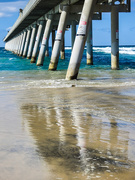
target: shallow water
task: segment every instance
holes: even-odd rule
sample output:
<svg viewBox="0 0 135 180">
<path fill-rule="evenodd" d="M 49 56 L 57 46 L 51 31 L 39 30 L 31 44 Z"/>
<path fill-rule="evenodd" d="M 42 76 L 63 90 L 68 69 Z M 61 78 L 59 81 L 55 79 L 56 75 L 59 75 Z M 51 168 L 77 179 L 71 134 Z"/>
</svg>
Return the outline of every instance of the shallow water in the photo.
<svg viewBox="0 0 135 180">
<path fill-rule="evenodd" d="M 13 180 L 22 179 L 30 180 L 45 179 L 61 179 L 65 180 L 76 179 L 99 179 L 104 180 L 108 179 L 133 180 L 135 176 L 135 100 L 135 70 L 130 63 L 134 63 L 135 56 L 132 54 L 129 58 L 129 53 L 125 56 L 121 55 L 125 58 L 120 71 L 111 71 L 108 64 L 104 65 L 95 65 L 92 67 L 87 67 L 82 63 L 78 80 L 72 81 L 64 81 L 66 71 L 59 66 L 59 71 L 53 72 L 48 72 L 46 66 L 42 68 L 38 68 L 33 64 L 31 65 L 28 60 L 19 58 L 9 52 L 0 50 L 7 55 L 0 57 L 0 113 L 0 180 L 13 179 Z M 102 53 L 102 59 L 105 55 L 109 60 L 109 54 Z M 132 59 L 132 62 L 125 63 L 127 58 Z M 95 56 L 99 56 L 99 52 L 95 49 Z M 67 66 L 67 60 L 65 60 L 65 66 Z"/>
</svg>

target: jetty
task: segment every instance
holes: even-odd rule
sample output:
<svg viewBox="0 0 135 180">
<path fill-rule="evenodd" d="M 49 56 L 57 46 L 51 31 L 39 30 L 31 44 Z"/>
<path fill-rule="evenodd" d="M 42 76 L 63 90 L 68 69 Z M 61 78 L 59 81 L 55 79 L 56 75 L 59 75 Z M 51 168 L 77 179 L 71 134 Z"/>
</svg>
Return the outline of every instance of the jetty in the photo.
<svg viewBox="0 0 135 180">
<path fill-rule="evenodd" d="M 88 65 L 93 65 L 93 52 L 92 48 L 93 44 L 92 35 L 92 21 L 97 20 L 102 20 L 102 13 L 109 12 L 111 13 L 111 68 L 115 70 L 119 69 L 119 12 L 131 12 L 131 0 L 54 0 L 29 0 L 29 1 L 25 8 L 20 10 L 19 16 L 15 23 L 4 39 L 5 45 L 5 49 L 14 53 L 21 57 L 29 59 L 31 63 L 36 63 L 37 66 L 42 66 L 44 62 L 45 58 L 48 54 L 49 40 L 51 34 L 52 38 L 52 52 L 48 69 L 53 71 L 58 69 L 57 68 L 59 56 L 63 59 L 65 58 L 65 43 L 64 41 L 65 31 L 71 28 L 71 35 L 72 51 L 66 76 L 66 80 L 77 79 L 78 75 L 81 61 L 85 45 L 87 42 L 87 61 L 86 61 Z"/>
</svg>

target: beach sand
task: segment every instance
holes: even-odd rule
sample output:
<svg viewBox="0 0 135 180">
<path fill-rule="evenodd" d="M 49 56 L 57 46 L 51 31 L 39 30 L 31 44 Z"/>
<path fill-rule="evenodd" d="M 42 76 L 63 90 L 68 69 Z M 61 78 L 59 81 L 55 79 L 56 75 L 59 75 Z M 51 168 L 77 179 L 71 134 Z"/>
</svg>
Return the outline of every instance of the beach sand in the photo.
<svg viewBox="0 0 135 180">
<path fill-rule="evenodd" d="M 23 179 L 27 180 L 48 179 L 46 180 L 59 179 L 68 180 L 75 179 L 79 179 L 83 180 L 88 179 L 97 179 L 108 180 L 112 179 L 133 180 L 135 176 L 135 102 L 135 86 L 106 88 L 100 87 L 78 87 L 54 88 L 37 88 L 33 88 L 17 89 L 13 88 L 1 89 L 0 94 L 0 120 L 0 180 L 4 180 L 8 179 L 12 180 Z"/>
</svg>

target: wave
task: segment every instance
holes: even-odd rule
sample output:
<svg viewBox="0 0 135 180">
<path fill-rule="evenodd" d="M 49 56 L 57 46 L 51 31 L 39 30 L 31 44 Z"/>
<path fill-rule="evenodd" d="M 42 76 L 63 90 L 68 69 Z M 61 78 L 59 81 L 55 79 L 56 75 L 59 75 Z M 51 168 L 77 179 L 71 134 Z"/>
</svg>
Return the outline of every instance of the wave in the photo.
<svg viewBox="0 0 135 180">
<path fill-rule="evenodd" d="M 119 52 L 120 54 L 124 54 L 135 55 L 135 47 L 119 47 Z M 93 47 L 93 50 L 96 52 L 110 53 L 111 53 L 111 47 Z"/>
<path fill-rule="evenodd" d="M 71 47 L 65 47 L 66 50 L 71 50 L 73 48 Z"/>
<path fill-rule="evenodd" d="M 13 60 L 15 58 L 9 58 L 9 60 Z"/>
<path fill-rule="evenodd" d="M 94 52 L 100 52 L 109 53 L 110 55 L 111 51 L 111 47 L 93 47 Z"/>
<path fill-rule="evenodd" d="M 135 47 L 119 47 L 119 53 L 122 54 L 135 55 Z M 109 46 L 107 47 L 93 47 L 94 52 L 97 52 L 98 54 L 98 52 L 110 54 L 111 52 L 111 47 Z M 73 48 L 71 47 L 65 47 L 66 50 L 70 50 Z M 85 49 L 87 49 L 86 46 Z"/>
<path fill-rule="evenodd" d="M 6 89 L 6 90 L 10 89 L 19 89 L 17 90 L 29 89 L 33 88 L 36 89 L 36 88 L 40 89 L 45 88 L 45 89 L 52 88 L 64 88 L 79 87 L 77 88 L 85 87 L 104 88 L 126 87 L 130 87 L 135 86 L 135 82 L 134 80 L 130 81 L 127 80 L 126 82 L 118 82 L 102 81 L 98 81 L 98 82 L 94 80 L 89 81 L 84 79 L 68 81 L 64 79 L 60 79 L 58 80 L 39 80 L 27 81 L 23 81 L 16 83 L 9 84 L 4 82 L 2 82 L 1 86 L 1 90 Z"/>
<path fill-rule="evenodd" d="M 120 47 L 120 53 L 122 54 L 126 54 L 135 55 L 135 47 Z"/>
</svg>

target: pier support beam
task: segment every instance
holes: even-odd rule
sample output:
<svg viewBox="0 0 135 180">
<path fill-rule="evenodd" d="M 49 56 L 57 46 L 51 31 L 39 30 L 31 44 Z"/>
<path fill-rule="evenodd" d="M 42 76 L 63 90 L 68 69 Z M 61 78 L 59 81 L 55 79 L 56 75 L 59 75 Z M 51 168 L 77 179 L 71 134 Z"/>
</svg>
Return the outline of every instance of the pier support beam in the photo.
<svg viewBox="0 0 135 180">
<path fill-rule="evenodd" d="M 27 55 L 29 44 L 31 32 L 31 29 L 29 27 L 27 30 L 27 35 L 24 49 L 23 53 L 23 57 L 24 59 Z"/>
<path fill-rule="evenodd" d="M 72 21 L 71 32 L 71 36 L 72 46 L 72 50 L 73 48 L 73 47 L 76 35 L 76 22 L 74 21 Z"/>
<path fill-rule="evenodd" d="M 19 56 L 21 48 L 23 37 L 23 33 L 20 34 L 20 39 L 18 48 L 17 55 Z"/>
<path fill-rule="evenodd" d="M 87 65 L 93 65 L 93 48 L 92 50 L 93 46 L 92 33 L 92 20 L 91 22 L 90 29 L 88 33 L 87 40 Z"/>
<path fill-rule="evenodd" d="M 114 71 L 115 70 L 119 69 L 119 16 L 118 7 L 116 6 L 112 6 L 111 17 L 111 67 Z"/>
<path fill-rule="evenodd" d="M 20 52 L 19 56 L 22 56 L 23 54 L 24 47 L 26 38 L 26 30 L 24 30 L 22 43 Z"/>
<path fill-rule="evenodd" d="M 20 35 L 18 35 L 18 37 L 16 39 L 16 43 L 15 54 L 18 54 L 18 51 L 20 39 Z"/>
<path fill-rule="evenodd" d="M 38 58 L 37 62 L 37 66 L 42 66 L 44 61 L 45 53 L 47 45 L 49 39 L 50 33 L 52 22 L 52 15 L 50 15 L 47 20 L 46 25 L 44 32 L 44 33 L 41 46 Z"/>
<path fill-rule="evenodd" d="M 39 22 L 39 25 L 37 34 L 34 47 L 31 60 L 31 63 L 35 63 L 36 62 L 37 54 L 38 56 L 39 45 L 42 37 L 42 33 L 44 26 L 44 21 L 43 20 Z"/>
<path fill-rule="evenodd" d="M 63 37 L 61 44 L 61 48 L 60 55 L 61 59 L 65 59 L 65 38 Z"/>
<path fill-rule="evenodd" d="M 82 56 L 83 54 L 85 44 L 88 32 L 89 32 L 90 25 L 91 23 L 94 10 L 95 5 L 97 1 L 98 0 L 85 0 L 84 3 L 82 12 L 81 16 L 77 33 L 75 40 L 75 41 L 72 52 L 68 69 L 66 77 L 67 80 L 76 79 L 78 75 L 80 65 Z"/>
<path fill-rule="evenodd" d="M 17 41 L 17 37 L 14 37 L 12 50 L 13 53 L 16 54 Z"/>
<path fill-rule="evenodd" d="M 54 45 L 55 39 L 55 30 L 52 30 L 52 50 Z"/>
<path fill-rule="evenodd" d="M 48 57 L 49 57 L 49 41 L 48 39 L 46 46 L 45 56 Z"/>
<path fill-rule="evenodd" d="M 32 27 L 32 32 L 29 46 L 27 57 L 27 59 L 31 59 L 32 53 L 32 52 L 34 45 L 35 40 L 37 31 L 37 26 L 35 23 Z"/>
<path fill-rule="evenodd" d="M 57 68 L 58 61 L 60 52 L 61 45 L 62 39 L 63 39 L 66 27 L 66 23 L 69 10 L 69 6 L 63 6 L 63 8 L 60 18 L 57 32 L 54 45 L 53 49 L 50 63 L 49 68 L 49 70 L 56 70 Z"/>
</svg>

